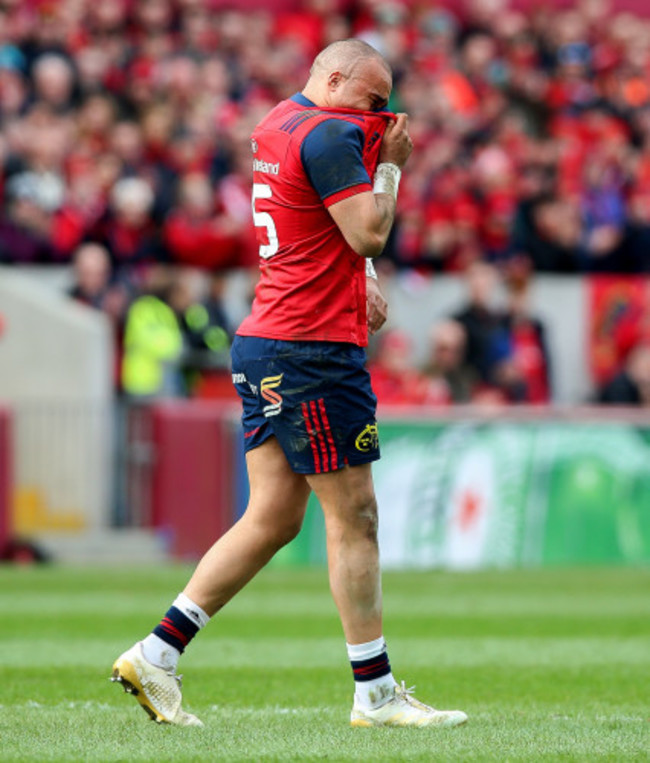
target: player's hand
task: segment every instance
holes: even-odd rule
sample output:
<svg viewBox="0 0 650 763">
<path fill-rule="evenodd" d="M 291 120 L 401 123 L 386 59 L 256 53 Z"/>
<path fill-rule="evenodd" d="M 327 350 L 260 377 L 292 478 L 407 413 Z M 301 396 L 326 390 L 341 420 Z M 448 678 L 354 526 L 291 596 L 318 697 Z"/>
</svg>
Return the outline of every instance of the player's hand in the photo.
<svg viewBox="0 0 650 763">
<path fill-rule="evenodd" d="M 379 162 L 390 162 L 402 168 L 408 159 L 413 149 L 413 144 L 408 132 L 408 116 L 404 113 L 398 113 L 395 121 L 391 121 L 388 125 L 382 141 L 379 156 Z"/>
<path fill-rule="evenodd" d="M 379 288 L 378 282 L 376 278 L 367 277 L 366 281 L 367 293 L 367 318 L 368 330 L 371 335 L 376 333 L 383 325 L 386 322 L 387 316 L 388 305 Z"/>
</svg>

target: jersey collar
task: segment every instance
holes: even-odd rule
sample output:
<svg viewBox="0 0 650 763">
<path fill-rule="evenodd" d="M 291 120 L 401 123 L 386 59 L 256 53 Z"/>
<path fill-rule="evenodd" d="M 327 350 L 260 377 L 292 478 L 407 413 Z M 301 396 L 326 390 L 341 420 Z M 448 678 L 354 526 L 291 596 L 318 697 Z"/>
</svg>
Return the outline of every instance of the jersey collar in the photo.
<svg viewBox="0 0 650 763">
<path fill-rule="evenodd" d="M 302 106 L 311 107 L 316 107 L 316 104 L 309 99 L 304 96 L 301 92 L 297 92 L 289 99 Z"/>
</svg>

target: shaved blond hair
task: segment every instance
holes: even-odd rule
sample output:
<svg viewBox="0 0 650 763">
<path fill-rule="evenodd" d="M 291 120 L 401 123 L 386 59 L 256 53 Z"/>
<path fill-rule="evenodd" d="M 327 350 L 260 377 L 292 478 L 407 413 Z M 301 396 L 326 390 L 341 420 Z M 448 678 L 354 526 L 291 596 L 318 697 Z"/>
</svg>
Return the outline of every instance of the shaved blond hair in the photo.
<svg viewBox="0 0 650 763">
<path fill-rule="evenodd" d="M 338 71 L 346 76 L 350 76 L 357 65 L 361 62 L 368 59 L 376 59 L 392 77 L 392 72 L 389 64 L 377 50 L 367 43 L 358 39 L 348 39 L 332 43 L 320 52 L 314 60 L 310 72 L 311 76 Z"/>
</svg>

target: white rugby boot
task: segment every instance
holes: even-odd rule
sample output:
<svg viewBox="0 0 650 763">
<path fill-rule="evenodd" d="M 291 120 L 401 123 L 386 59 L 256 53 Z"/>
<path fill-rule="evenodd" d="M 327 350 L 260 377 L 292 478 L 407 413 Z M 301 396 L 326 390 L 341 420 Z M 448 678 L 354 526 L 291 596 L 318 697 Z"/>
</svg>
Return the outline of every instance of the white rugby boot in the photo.
<svg viewBox="0 0 650 763">
<path fill-rule="evenodd" d="M 394 696 L 384 704 L 375 709 L 365 708 L 359 705 L 355 699 L 351 715 L 351 726 L 358 727 L 392 726 L 397 727 L 452 727 L 460 725 L 466 722 L 468 718 L 464 712 L 457 710 L 437 710 L 417 700 L 413 695 L 414 687 L 407 689 L 404 682 L 395 686 Z"/>
<path fill-rule="evenodd" d="M 202 722 L 195 716 L 182 710 L 181 677 L 176 675 L 174 671 L 169 671 L 151 664 L 143 656 L 141 642 L 137 643 L 118 658 L 113 665 L 111 680 L 122 685 L 125 692 L 133 695 L 152 719 L 158 723 L 167 723 L 184 726 L 203 726 Z"/>
</svg>

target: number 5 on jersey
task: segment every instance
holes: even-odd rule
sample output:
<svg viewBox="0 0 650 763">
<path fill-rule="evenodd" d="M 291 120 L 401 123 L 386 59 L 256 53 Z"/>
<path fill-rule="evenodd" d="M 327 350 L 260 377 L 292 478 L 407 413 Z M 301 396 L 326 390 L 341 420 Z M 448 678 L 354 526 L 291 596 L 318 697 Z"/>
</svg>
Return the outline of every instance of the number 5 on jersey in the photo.
<svg viewBox="0 0 650 763">
<path fill-rule="evenodd" d="M 259 248 L 259 256 L 267 260 L 277 253 L 279 246 L 276 225 L 270 213 L 266 212 L 258 212 L 255 207 L 256 199 L 268 199 L 272 197 L 272 190 L 269 185 L 260 183 L 254 183 L 252 195 L 252 210 L 255 227 L 265 228 L 267 233 L 268 244 L 261 244 Z"/>
</svg>

